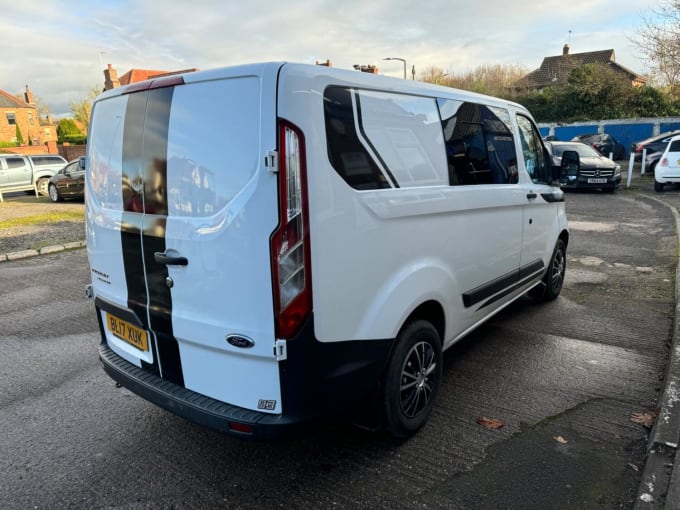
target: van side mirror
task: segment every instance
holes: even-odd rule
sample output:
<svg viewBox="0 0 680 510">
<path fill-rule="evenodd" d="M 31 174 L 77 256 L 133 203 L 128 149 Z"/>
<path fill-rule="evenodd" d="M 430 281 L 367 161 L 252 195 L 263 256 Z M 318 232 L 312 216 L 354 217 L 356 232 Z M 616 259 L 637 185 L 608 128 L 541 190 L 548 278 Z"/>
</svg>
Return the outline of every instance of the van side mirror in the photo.
<svg viewBox="0 0 680 510">
<path fill-rule="evenodd" d="M 560 168 L 561 175 L 572 176 L 576 176 L 580 168 L 580 159 L 579 154 L 575 151 L 568 151 L 563 151 Z"/>
<path fill-rule="evenodd" d="M 86 158 L 84 157 L 80 157 L 79 160 L 79 169 L 81 170 L 85 170 L 86 168 Z"/>
</svg>

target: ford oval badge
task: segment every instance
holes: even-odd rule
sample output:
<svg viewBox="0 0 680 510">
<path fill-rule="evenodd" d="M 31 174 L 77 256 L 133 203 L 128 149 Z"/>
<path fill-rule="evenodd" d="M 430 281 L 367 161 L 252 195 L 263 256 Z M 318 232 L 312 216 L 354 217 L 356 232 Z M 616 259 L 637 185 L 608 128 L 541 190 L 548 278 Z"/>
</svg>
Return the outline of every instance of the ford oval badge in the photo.
<svg viewBox="0 0 680 510">
<path fill-rule="evenodd" d="M 226 337 L 226 341 L 230 344 L 236 347 L 241 348 L 250 348 L 254 346 L 255 342 L 249 338 L 239 335 L 230 335 Z"/>
</svg>

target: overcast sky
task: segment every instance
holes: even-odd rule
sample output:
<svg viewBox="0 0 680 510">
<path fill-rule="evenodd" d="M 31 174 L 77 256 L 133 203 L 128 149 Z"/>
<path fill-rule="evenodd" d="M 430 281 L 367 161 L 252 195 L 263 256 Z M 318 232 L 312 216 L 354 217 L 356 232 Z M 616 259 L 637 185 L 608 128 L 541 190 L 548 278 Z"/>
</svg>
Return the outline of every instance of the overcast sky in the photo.
<svg viewBox="0 0 680 510">
<path fill-rule="evenodd" d="M 176 70 L 195 67 L 202 69 L 246 63 L 279 60 L 308 63 L 330 59 L 336 67 L 351 69 L 354 64 L 377 64 L 381 74 L 403 76 L 403 63 L 383 60 L 386 56 L 406 59 L 409 75 L 413 65 L 417 74 L 433 65 L 452 75 L 464 73 L 480 65 L 521 65 L 532 71 L 540 66 L 543 57 L 561 54 L 563 45 L 571 39 L 571 53 L 614 49 L 617 63 L 643 75 L 649 71 L 628 38 L 639 32 L 643 18 L 660 5 L 660 0 L 435 0 L 309 0 L 240 0 L 82 0 L 78 2 L 59 0 L 0 0 L 1 11 L 0 24 L 0 88 L 14 95 L 23 92 L 26 83 L 56 117 L 70 115 L 69 101 L 82 99 L 92 87 L 103 87 L 103 70 L 110 62 L 120 75 L 133 68 Z"/>
</svg>

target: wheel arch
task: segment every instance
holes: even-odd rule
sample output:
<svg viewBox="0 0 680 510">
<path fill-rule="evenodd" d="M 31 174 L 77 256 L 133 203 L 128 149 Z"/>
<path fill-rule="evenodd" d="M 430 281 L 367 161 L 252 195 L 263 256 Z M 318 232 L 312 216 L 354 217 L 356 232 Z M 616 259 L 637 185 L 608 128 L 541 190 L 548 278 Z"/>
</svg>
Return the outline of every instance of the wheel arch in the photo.
<svg viewBox="0 0 680 510">
<path fill-rule="evenodd" d="M 415 308 L 407 317 L 400 328 L 400 332 L 411 323 L 419 320 L 423 320 L 430 323 L 436 329 L 443 346 L 446 327 L 446 320 L 444 310 L 441 304 L 435 300 L 428 300 Z"/>
<path fill-rule="evenodd" d="M 565 248 L 568 247 L 569 241 L 569 233 L 567 230 L 563 230 L 560 234 L 558 238 L 564 242 Z"/>
</svg>

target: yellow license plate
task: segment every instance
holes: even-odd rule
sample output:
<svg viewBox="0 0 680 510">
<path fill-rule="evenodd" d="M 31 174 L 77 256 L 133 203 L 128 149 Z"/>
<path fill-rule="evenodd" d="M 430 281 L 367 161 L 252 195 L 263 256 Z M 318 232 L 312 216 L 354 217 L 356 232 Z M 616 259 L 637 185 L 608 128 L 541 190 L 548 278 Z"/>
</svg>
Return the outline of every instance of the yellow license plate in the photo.
<svg viewBox="0 0 680 510">
<path fill-rule="evenodd" d="M 143 351 L 148 351 L 148 340 L 146 331 L 135 326 L 106 312 L 107 328 L 112 334 L 139 349 Z"/>
</svg>

